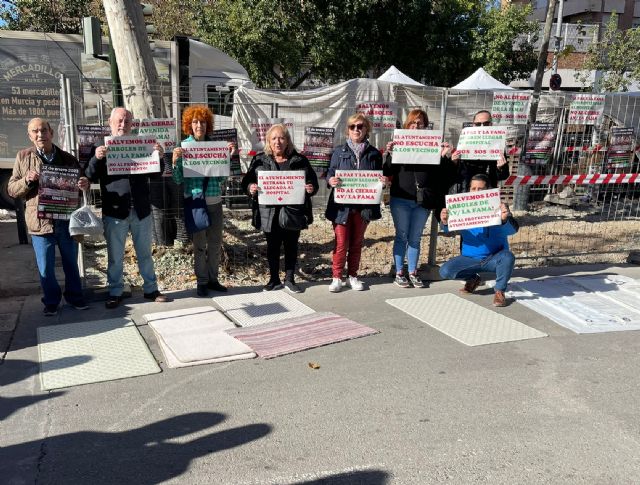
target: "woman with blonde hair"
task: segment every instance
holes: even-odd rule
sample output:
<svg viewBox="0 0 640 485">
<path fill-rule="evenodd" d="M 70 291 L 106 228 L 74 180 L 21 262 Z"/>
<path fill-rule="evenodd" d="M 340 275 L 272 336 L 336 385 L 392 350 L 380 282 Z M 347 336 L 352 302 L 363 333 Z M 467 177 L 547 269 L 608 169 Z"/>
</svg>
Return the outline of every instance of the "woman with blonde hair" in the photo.
<svg viewBox="0 0 640 485">
<path fill-rule="evenodd" d="M 298 253 L 298 243 L 301 230 L 306 229 L 313 219 L 312 213 L 311 198 L 318 190 L 317 177 L 307 158 L 296 151 L 287 127 L 282 124 L 273 124 L 265 135 L 265 150 L 254 157 L 248 170 L 242 181 L 242 187 L 252 199 L 254 211 L 253 223 L 255 228 L 263 230 L 267 244 L 267 257 L 269 266 L 270 278 L 262 291 L 271 291 L 282 287 L 280 276 L 280 247 L 284 246 L 285 273 L 284 288 L 293 293 L 299 293 L 303 291 L 295 282 L 294 276 Z M 297 171 L 303 171 L 305 175 L 305 203 L 300 205 L 266 205 L 258 203 L 258 194 L 261 190 L 258 184 L 258 173 L 262 171 Z"/>
<path fill-rule="evenodd" d="M 336 203 L 334 199 L 334 189 L 341 184 L 341 179 L 335 176 L 337 170 L 382 170 L 382 157 L 380 151 L 371 145 L 368 140 L 372 127 L 371 121 L 362 113 L 356 113 L 348 118 L 346 130 L 347 141 L 333 152 L 328 172 L 326 177 L 331 191 L 325 215 L 333 224 L 335 239 L 335 244 L 332 261 L 332 281 L 329 287 L 330 292 L 339 292 L 343 288 L 342 279 L 345 263 L 347 267 L 348 285 L 354 290 L 360 291 L 364 290 L 364 283 L 357 278 L 360 262 L 364 235 L 369 222 L 381 218 L 380 204 L 344 204 Z M 383 176 L 380 180 L 386 185 L 387 178 Z"/>
<path fill-rule="evenodd" d="M 223 232 L 223 213 L 221 191 L 221 185 L 227 177 L 184 177 L 182 159 L 183 149 L 177 146 L 172 155 L 174 181 L 178 184 L 184 183 L 184 197 L 197 197 L 204 195 L 210 222 L 209 228 L 192 233 L 194 260 L 194 268 L 197 286 L 197 296 L 206 297 L 209 289 L 220 292 L 228 291 L 219 281 L 219 266 Z M 182 131 L 187 137 L 184 142 L 200 142 L 209 141 L 214 127 L 214 119 L 213 112 L 205 105 L 195 105 L 185 108 L 182 117 Z M 234 152 L 236 148 L 233 143 L 228 143 L 230 153 Z"/>
</svg>

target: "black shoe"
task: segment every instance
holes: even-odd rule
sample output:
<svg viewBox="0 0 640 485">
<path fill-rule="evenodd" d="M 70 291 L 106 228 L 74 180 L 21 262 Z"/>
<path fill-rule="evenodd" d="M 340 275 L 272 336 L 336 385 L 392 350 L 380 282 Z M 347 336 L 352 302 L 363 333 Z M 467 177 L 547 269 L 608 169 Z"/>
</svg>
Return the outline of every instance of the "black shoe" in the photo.
<svg viewBox="0 0 640 485">
<path fill-rule="evenodd" d="M 154 291 L 150 293 L 144 293 L 143 295 L 144 299 L 150 300 L 156 302 L 161 302 L 163 303 L 171 301 L 168 297 L 157 290 Z"/>
<path fill-rule="evenodd" d="M 87 305 L 85 301 L 81 300 L 70 304 L 74 309 L 79 310 L 85 310 L 89 309 L 89 306 Z"/>
<path fill-rule="evenodd" d="M 197 285 L 197 296 L 200 297 L 207 297 L 208 295 L 208 289 L 207 285 L 199 285 L 201 284 Z"/>
<path fill-rule="evenodd" d="M 263 287 L 263 291 L 270 291 L 282 288 L 282 283 L 279 281 L 270 281 Z"/>
<path fill-rule="evenodd" d="M 209 281 L 207 285 L 206 285 L 208 289 L 215 291 L 222 292 L 227 292 L 227 288 L 221 284 L 218 280 L 213 280 L 215 281 Z"/>
<path fill-rule="evenodd" d="M 57 315 L 58 307 L 58 305 L 54 305 L 52 304 L 50 305 L 45 305 L 43 312 L 45 316 L 53 316 Z"/>
<path fill-rule="evenodd" d="M 105 303 L 105 307 L 108 309 L 112 309 L 117 308 L 120 303 L 122 300 L 122 296 L 112 296 L 110 295 Z"/>
<path fill-rule="evenodd" d="M 292 280 L 285 280 L 284 285 L 285 289 L 292 293 L 302 293 L 302 289 Z"/>
</svg>

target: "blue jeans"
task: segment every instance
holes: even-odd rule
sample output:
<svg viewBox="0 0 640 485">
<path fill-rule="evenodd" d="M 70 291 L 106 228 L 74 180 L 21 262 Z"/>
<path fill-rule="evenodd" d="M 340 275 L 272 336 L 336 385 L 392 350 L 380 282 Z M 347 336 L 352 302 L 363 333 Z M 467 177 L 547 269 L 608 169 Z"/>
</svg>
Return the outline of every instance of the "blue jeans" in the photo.
<svg viewBox="0 0 640 485">
<path fill-rule="evenodd" d="M 409 274 L 417 271 L 418 260 L 420 253 L 420 245 L 422 236 L 426 222 L 429 216 L 430 211 L 424 208 L 415 201 L 410 200 L 397 197 L 392 197 L 390 201 L 390 208 L 396 232 L 393 248 L 393 251 L 396 273 L 402 273 L 406 253 L 407 256 Z"/>
<path fill-rule="evenodd" d="M 157 283 L 152 256 L 152 217 L 148 216 L 141 220 L 137 216 L 134 209 L 131 209 L 129 215 L 126 219 L 120 219 L 108 216 L 103 217 L 104 232 L 107 243 L 108 264 L 107 271 L 107 280 L 109 288 L 109 295 L 115 297 L 121 296 L 124 288 L 123 273 L 123 265 L 125 244 L 128 233 L 131 232 L 133 243 L 137 258 L 139 271 L 143 281 L 143 293 L 151 293 L 157 290 Z"/>
<path fill-rule="evenodd" d="M 455 279 L 468 280 L 474 278 L 478 272 L 487 272 L 496 274 L 496 279 L 495 290 L 505 291 L 509 280 L 513 272 L 515 261 L 515 256 L 509 250 L 505 249 L 481 260 L 465 256 L 459 256 L 455 257 L 443 264 L 440 270 L 440 274 L 443 279 Z"/>
<path fill-rule="evenodd" d="M 64 296 L 66 301 L 71 304 L 79 304 L 84 302 L 77 260 L 78 254 L 77 244 L 69 234 L 69 221 L 56 220 L 53 222 L 54 228 L 54 233 L 45 235 L 32 235 L 31 237 L 37 263 L 43 295 L 42 302 L 46 305 L 59 305 L 63 295 L 55 273 L 55 248 L 58 247 L 62 261 L 65 278 L 65 287 Z"/>
</svg>

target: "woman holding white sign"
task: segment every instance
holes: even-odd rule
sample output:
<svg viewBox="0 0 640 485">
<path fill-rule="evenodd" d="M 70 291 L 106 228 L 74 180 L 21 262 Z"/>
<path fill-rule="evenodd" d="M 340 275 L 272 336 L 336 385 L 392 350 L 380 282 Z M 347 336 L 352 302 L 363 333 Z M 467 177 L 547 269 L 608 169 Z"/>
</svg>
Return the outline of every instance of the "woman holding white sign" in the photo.
<svg viewBox="0 0 640 485">
<path fill-rule="evenodd" d="M 270 127 L 265 136 L 265 152 L 254 156 L 249 169 L 242 181 L 242 188 L 252 197 L 254 213 L 253 226 L 264 231 L 267 244 L 267 256 L 271 278 L 262 290 L 271 291 L 282 287 L 280 276 L 280 248 L 284 245 L 285 273 L 284 288 L 293 293 L 299 293 L 303 290 L 295 283 L 294 275 L 298 254 L 298 243 L 301 230 L 305 229 L 313 222 L 311 198 L 319 189 L 317 177 L 307 158 L 296 151 L 287 127 L 283 124 L 275 124 Z M 260 203 L 259 194 L 267 191 L 258 185 L 258 177 L 263 178 L 267 172 L 276 185 L 286 185 L 278 176 L 278 172 L 293 172 L 302 175 L 304 184 L 304 202 L 300 204 L 287 203 L 284 197 L 276 196 L 274 203 Z"/>
<path fill-rule="evenodd" d="M 368 140 L 372 127 L 371 121 L 362 113 L 356 113 L 348 118 L 346 131 L 347 141 L 344 145 L 336 148 L 332 155 L 329 169 L 326 177 L 331 190 L 325 215 L 327 219 L 333 222 L 335 238 L 332 266 L 332 282 L 329 287 L 330 292 L 339 292 L 342 288 L 342 275 L 346 263 L 348 278 L 347 283 L 353 290 L 364 291 L 364 283 L 357 278 L 365 232 L 370 221 L 381 218 L 380 203 L 340 203 L 335 201 L 335 195 L 342 184 L 342 180 L 336 176 L 336 171 L 379 171 L 379 180 L 384 186 L 388 179 L 382 175 L 382 156 L 379 150 L 371 145 Z"/>
<path fill-rule="evenodd" d="M 437 164 L 427 164 L 423 154 L 419 164 L 395 163 L 391 156 L 394 146 L 393 140 L 386 145 L 387 153 L 383 173 L 392 179 L 390 190 L 390 207 L 396 233 L 393 248 L 393 254 L 396 273 L 394 284 L 404 288 L 414 287 L 419 288 L 424 287 L 424 283 L 417 273 L 418 262 L 423 231 L 431 210 L 438 218 L 441 209 L 445 206 L 445 195 L 456 180 L 457 170 L 457 157 L 452 160 L 451 149 L 449 143 L 441 143 L 442 132 L 433 136 L 436 143 L 435 152 Z M 425 130 L 429 123 L 428 116 L 424 110 L 415 109 L 410 111 L 403 126 L 405 130 Z M 404 272 L 405 254 L 407 259 L 408 277 Z M 418 142 L 422 144 L 429 142 Z M 398 143 L 402 143 L 401 138 Z"/>
<path fill-rule="evenodd" d="M 209 289 L 220 292 L 228 291 L 219 281 L 219 264 L 223 233 L 223 213 L 221 191 L 221 184 L 226 181 L 226 177 L 221 176 L 199 177 L 186 177 L 184 172 L 183 156 L 186 149 L 177 146 L 172 155 L 174 181 L 178 184 L 184 184 L 184 196 L 193 200 L 204 197 L 209 221 L 209 226 L 200 230 L 191 228 L 192 235 L 194 256 L 194 270 L 197 281 L 197 296 L 206 297 Z M 209 141 L 214 128 L 214 117 L 212 112 L 208 107 L 201 105 L 195 105 L 186 108 L 183 113 L 182 120 L 182 132 L 189 136 L 182 142 L 204 142 Z M 237 147 L 232 143 L 228 143 L 227 147 L 228 153 L 233 153 Z"/>
</svg>

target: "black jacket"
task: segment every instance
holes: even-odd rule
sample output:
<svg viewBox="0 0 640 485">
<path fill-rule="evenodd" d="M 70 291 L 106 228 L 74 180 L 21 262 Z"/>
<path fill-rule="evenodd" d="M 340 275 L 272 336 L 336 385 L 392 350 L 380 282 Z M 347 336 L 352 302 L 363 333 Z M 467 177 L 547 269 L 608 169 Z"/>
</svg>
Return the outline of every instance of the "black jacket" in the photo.
<svg viewBox="0 0 640 485">
<path fill-rule="evenodd" d="M 294 151 L 289 159 L 289 170 L 305 170 L 305 184 L 313 184 L 314 190 L 312 194 L 305 193 L 305 204 L 288 206 L 305 212 L 307 223 L 311 224 L 313 216 L 312 212 L 311 197 L 317 193 L 319 187 L 316 174 L 306 157 Z M 257 183 L 257 175 L 259 171 L 279 171 L 277 162 L 270 156 L 264 153 L 260 153 L 253 158 L 248 171 L 244 176 L 241 182 L 242 189 L 248 193 L 249 184 Z M 276 205 L 258 205 L 257 202 L 258 197 L 256 193 L 252 200 L 259 216 L 259 220 L 254 221 L 254 225 L 266 232 L 270 232 L 274 219 L 278 214 L 281 207 Z"/>
<path fill-rule="evenodd" d="M 131 200 L 133 196 L 133 206 L 139 219 L 143 219 L 149 215 L 151 211 L 149 188 L 149 174 L 133 175 L 107 175 L 106 157 L 102 159 L 95 158 L 96 148 L 102 144 L 97 144 L 92 148 L 91 156 L 86 169 L 85 174 L 91 181 L 100 183 L 102 202 L 102 211 L 103 215 L 120 219 L 124 219 L 129 216 L 131 205 Z M 128 180 L 130 192 L 123 186 Z M 160 173 L 151 176 L 155 178 L 160 177 Z"/>
<path fill-rule="evenodd" d="M 338 224 L 346 224 L 349 212 L 352 209 L 359 210 L 363 219 L 369 221 L 380 219 L 381 215 L 380 204 L 339 204 L 334 201 L 334 189 L 332 188 L 330 193 L 325 215 L 327 219 Z M 332 155 L 329 169 L 326 176 L 327 180 L 335 176 L 336 170 L 356 170 L 356 155 L 346 143 L 336 148 Z M 369 144 L 362 154 L 360 159 L 359 170 L 383 170 L 382 156 L 379 150 Z"/>
<path fill-rule="evenodd" d="M 491 187 L 496 188 L 498 181 L 507 179 L 510 174 L 509 164 L 508 163 L 499 168 L 497 166 L 497 161 L 493 160 L 460 160 L 459 164 L 460 174 L 461 192 L 468 192 L 471 178 L 477 174 L 483 174 L 487 175 L 491 183 Z"/>
</svg>

